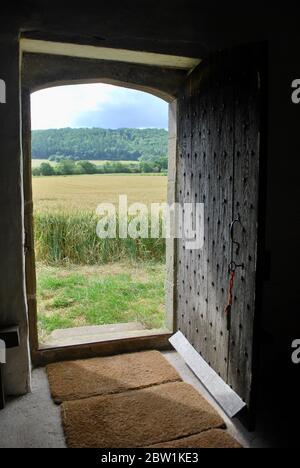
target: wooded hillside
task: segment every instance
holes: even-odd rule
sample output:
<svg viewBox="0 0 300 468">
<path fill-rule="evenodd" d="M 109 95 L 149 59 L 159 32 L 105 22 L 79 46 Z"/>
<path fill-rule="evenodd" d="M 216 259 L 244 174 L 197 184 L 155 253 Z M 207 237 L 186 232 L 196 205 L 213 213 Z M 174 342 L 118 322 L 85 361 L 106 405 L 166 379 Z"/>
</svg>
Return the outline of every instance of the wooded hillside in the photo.
<svg viewBox="0 0 300 468">
<path fill-rule="evenodd" d="M 62 159 L 69 158 L 77 160 L 110 160 L 114 161 L 123 160 L 150 160 L 167 155 L 167 138 L 168 132 L 163 129 L 136 129 L 124 128 L 115 130 L 98 128 L 64 128 L 60 129 L 38 130 L 32 131 L 32 157 L 40 159 Z"/>
</svg>

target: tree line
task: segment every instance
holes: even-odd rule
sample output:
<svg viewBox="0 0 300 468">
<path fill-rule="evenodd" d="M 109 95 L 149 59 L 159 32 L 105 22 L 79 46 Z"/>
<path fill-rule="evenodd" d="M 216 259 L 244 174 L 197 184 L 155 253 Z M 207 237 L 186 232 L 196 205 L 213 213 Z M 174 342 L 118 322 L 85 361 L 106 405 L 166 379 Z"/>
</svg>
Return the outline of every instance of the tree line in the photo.
<svg viewBox="0 0 300 468">
<path fill-rule="evenodd" d="M 49 162 L 43 162 L 37 167 L 33 168 L 32 173 L 33 176 L 46 176 L 90 174 L 103 174 L 126 173 L 167 173 L 168 163 L 166 156 L 159 158 L 146 161 L 141 161 L 137 163 L 112 162 L 108 162 L 98 165 L 86 160 L 80 161 L 76 161 L 69 159 L 61 160 L 54 165 Z"/>
<path fill-rule="evenodd" d="M 118 129 L 86 128 L 61 128 L 63 129 L 32 130 L 32 157 L 35 159 L 48 159 L 52 161 L 56 161 L 68 159 L 73 159 L 78 161 L 89 160 L 130 161 L 147 160 L 156 159 L 167 155 L 167 146 L 168 132 L 163 129 L 138 129 L 124 128 Z"/>
</svg>

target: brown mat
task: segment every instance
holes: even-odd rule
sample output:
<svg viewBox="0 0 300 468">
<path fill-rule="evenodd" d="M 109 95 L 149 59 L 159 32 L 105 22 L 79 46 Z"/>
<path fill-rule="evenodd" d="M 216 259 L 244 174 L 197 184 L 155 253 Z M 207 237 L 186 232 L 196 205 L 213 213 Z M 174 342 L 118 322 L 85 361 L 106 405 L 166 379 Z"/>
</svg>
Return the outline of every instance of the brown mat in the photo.
<svg viewBox="0 0 300 468">
<path fill-rule="evenodd" d="M 68 446 L 72 448 L 118 448 L 143 447 L 193 435 L 210 429 L 224 427 L 224 423 L 222 419 L 206 400 L 191 386 L 182 382 L 175 382 L 143 389 L 111 395 L 101 396 L 74 401 L 64 402 L 62 406 L 62 415 L 64 429 Z"/>
<path fill-rule="evenodd" d="M 207 448 L 228 448 L 233 449 L 242 448 L 242 446 L 232 437 L 226 431 L 218 429 L 212 429 L 192 436 L 179 439 L 159 444 L 156 444 L 145 448 L 198 448 L 202 449 Z"/>
<path fill-rule="evenodd" d="M 49 365 L 47 367 L 48 378 L 52 397 L 56 403 L 60 403 L 64 401 L 80 399 L 98 395 L 112 394 L 140 388 L 144 388 L 169 382 L 181 381 L 179 374 L 158 351 L 143 352 L 119 355 L 108 357 L 97 358 L 57 363 Z"/>
</svg>

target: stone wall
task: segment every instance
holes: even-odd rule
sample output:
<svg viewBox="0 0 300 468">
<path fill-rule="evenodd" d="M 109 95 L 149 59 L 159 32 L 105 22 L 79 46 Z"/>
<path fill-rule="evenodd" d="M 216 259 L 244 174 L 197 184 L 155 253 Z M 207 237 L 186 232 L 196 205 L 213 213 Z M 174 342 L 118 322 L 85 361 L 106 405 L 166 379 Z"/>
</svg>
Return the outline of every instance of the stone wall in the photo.
<svg viewBox="0 0 300 468">
<path fill-rule="evenodd" d="M 7 351 L 7 364 L 5 368 L 5 387 L 8 394 L 17 395 L 26 393 L 30 387 L 30 364 L 28 346 L 28 334 L 27 311 L 25 297 L 24 252 L 23 241 L 24 237 L 23 220 L 22 165 L 20 103 L 20 57 L 18 35 L 0 35 L 0 77 L 6 82 L 6 104 L 0 104 L 0 155 L 1 159 L 0 174 L 0 204 L 1 210 L 0 235 L 0 326 L 19 325 L 21 342 L 19 347 Z"/>
</svg>

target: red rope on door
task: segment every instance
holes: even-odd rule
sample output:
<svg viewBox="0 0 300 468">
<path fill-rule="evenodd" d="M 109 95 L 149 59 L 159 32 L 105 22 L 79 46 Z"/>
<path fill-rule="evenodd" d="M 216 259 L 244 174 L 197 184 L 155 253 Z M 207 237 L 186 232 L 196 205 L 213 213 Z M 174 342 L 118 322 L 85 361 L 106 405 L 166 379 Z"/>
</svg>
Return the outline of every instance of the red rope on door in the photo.
<svg viewBox="0 0 300 468">
<path fill-rule="evenodd" d="M 229 289 L 228 296 L 228 301 L 227 305 L 225 309 L 225 312 L 227 316 L 227 330 L 230 330 L 231 318 L 231 310 L 233 303 L 233 294 L 234 282 L 236 273 L 233 269 L 230 273 Z"/>
<path fill-rule="evenodd" d="M 228 305 L 232 306 L 233 302 L 233 290 L 235 277 L 236 273 L 235 271 L 231 271 L 230 277 L 229 288 L 228 301 Z"/>
</svg>

